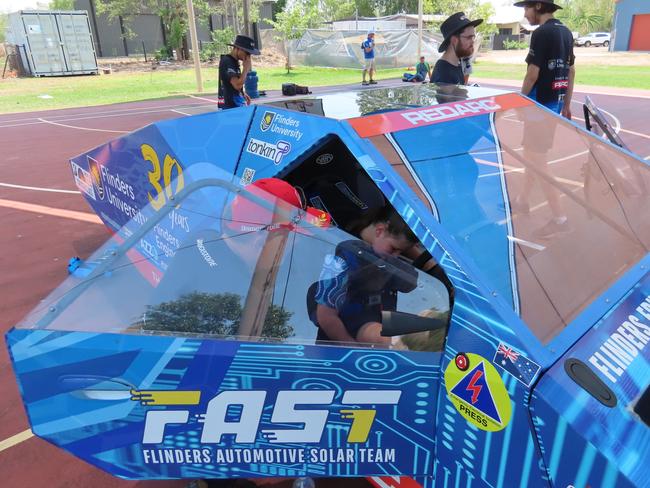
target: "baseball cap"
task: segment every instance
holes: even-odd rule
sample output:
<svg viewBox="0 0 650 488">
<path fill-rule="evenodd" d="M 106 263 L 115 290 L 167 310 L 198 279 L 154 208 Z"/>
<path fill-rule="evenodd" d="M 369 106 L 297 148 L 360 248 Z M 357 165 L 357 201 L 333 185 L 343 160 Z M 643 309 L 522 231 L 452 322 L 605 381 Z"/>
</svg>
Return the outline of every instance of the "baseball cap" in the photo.
<svg viewBox="0 0 650 488">
<path fill-rule="evenodd" d="M 245 195 L 238 195 L 233 201 L 231 208 L 231 219 L 227 226 L 234 230 L 246 232 L 260 230 L 264 228 L 271 230 L 278 228 L 289 228 L 295 231 L 295 224 L 291 222 L 282 222 L 282 218 L 274 214 L 272 208 L 278 207 L 288 212 L 297 208 L 305 211 L 305 221 L 312 225 L 320 227 L 328 227 L 332 219 L 328 213 L 316 208 L 306 206 L 304 195 L 288 182 L 278 178 L 262 178 L 246 186 L 245 190 L 256 196 L 268 201 L 268 206 L 261 205 Z"/>
</svg>

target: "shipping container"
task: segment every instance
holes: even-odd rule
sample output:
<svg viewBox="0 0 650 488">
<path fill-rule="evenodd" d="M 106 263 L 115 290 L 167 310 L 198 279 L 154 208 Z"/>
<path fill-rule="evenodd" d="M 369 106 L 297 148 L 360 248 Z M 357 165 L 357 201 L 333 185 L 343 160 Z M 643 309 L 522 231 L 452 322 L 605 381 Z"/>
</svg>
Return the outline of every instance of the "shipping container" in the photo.
<svg viewBox="0 0 650 488">
<path fill-rule="evenodd" d="M 98 74 L 96 54 L 88 18 L 87 11 L 49 11 L 23 10 L 9 15 L 9 28 L 7 34 L 7 41 L 17 46 L 23 65 L 29 74 L 36 76 L 55 76 L 89 74 Z"/>
</svg>

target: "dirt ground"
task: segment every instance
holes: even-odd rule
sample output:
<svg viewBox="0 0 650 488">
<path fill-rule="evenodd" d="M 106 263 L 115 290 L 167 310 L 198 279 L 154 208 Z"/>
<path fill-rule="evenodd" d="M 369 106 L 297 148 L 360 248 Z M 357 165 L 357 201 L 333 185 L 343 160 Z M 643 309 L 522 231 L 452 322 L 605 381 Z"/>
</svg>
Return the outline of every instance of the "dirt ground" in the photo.
<svg viewBox="0 0 650 488">
<path fill-rule="evenodd" d="M 609 52 L 608 48 L 600 47 L 575 47 L 574 52 L 576 56 L 576 63 L 580 64 L 582 60 L 587 64 L 591 65 L 614 66 L 650 66 L 650 53 L 642 52 L 627 52 L 621 51 L 613 52 Z M 521 64 L 527 53 L 527 50 L 503 50 L 495 51 L 480 52 L 478 58 L 480 61 L 491 62 L 502 64 Z"/>
</svg>

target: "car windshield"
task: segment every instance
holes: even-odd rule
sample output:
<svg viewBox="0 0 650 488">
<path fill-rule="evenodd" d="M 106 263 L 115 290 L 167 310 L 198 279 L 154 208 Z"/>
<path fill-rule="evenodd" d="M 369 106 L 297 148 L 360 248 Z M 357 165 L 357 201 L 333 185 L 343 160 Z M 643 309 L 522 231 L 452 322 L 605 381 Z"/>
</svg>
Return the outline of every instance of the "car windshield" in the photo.
<svg viewBox="0 0 650 488">
<path fill-rule="evenodd" d="M 193 335 L 314 344 L 318 333 L 314 313 L 320 288 L 338 293 L 347 279 L 347 287 L 363 286 L 369 300 L 380 295 L 390 287 L 394 329 L 385 329 L 387 340 L 383 342 L 354 342 L 355 346 L 376 346 L 428 351 L 441 349 L 450 310 L 449 292 L 441 282 L 396 257 L 385 255 L 354 236 L 327 225 L 320 210 L 293 206 L 257 187 L 242 187 L 229 181 L 232 177 L 212 168 L 220 178 L 205 178 L 187 187 L 174 202 L 156 210 L 149 206 L 88 259 L 77 267 L 69 278 L 17 326 L 69 331 Z M 401 321 L 406 317 L 408 324 L 418 324 L 417 333 L 401 332 Z M 178 188 L 179 182 L 173 182 L 171 187 Z M 354 266 L 350 260 L 351 253 L 355 258 Z M 190 167 L 185 174 L 189 179 Z"/>
<path fill-rule="evenodd" d="M 457 118 L 461 108 L 449 103 L 447 111 L 437 108 L 422 115 L 412 115 L 411 120 L 418 124 L 423 120 L 434 120 L 428 125 L 368 137 L 376 147 L 411 183 L 439 221 L 474 261 L 493 290 L 517 312 L 542 342 L 547 343 L 630 268 L 649 252 L 650 243 L 650 167 L 534 104 L 525 103 L 519 98 L 522 105 L 438 124 L 435 118 L 450 117 L 454 109 Z M 477 111 L 479 106 L 467 101 L 465 112 Z M 382 122 L 365 120 L 367 126 L 382 127 Z"/>
</svg>

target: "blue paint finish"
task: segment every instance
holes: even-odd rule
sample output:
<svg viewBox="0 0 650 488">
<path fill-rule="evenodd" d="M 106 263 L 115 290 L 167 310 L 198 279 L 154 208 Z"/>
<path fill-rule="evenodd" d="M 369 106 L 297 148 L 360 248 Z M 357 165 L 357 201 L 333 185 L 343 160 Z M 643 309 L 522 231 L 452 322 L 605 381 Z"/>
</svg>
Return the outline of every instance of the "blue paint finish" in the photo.
<svg viewBox="0 0 650 488">
<path fill-rule="evenodd" d="M 97 181 L 88 180 L 86 197 L 108 225 L 118 229 L 126 213 L 105 198 L 116 189 L 142 207 L 160 195 L 152 191 L 152 161 L 144 158 L 143 145 L 149 145 L 174 173 L 181 167 L 187 183 L 214 176 L 237 183 L 289 172 L 325 137 L 338 136 L 445 271 L 455 287 L 455 301 L 444 352 L 419 352 L 279 343 L 251 343 L 200 338 L 16 329 L 6 336 L 32 427 L 37 434 L 93 464 L 124 478 L 216 478 L 279 475 L 342 476 L 415 474 L 422 486 L 495 487 L 584 484 L 630 486 L 648 479 L 646 434 L 624 408 L 646 388 L 650 364 L 645 350 L 611 386 L 620 402 L 616 409 L 606 409 L 565 376 L 563 360 L 572 356 L 586 361 L 649 293 L 645 270 L 650 262 L 648 255 L 584 311 L 545 348 L 519 318 L 512 245 L 508 238 L 507 198 L 493 121 L 485 114 L 391 134 L 392 140 L 413 168 L 438 210 L 439 222 L 371 142 L 359 138 L 348 123 L 270 107 L 261 106 L 157 123 L 74 159 L 78 179 L 83 180 L 93 170 L 89 157 L 108 168 Z M 229 433 L 217 444 L 207 444 L 212 462 L 147 463 L 145 449 L 202 449 L 203 416 L 211 399 L 222 391 L 266 391 L 259 427 L 266 430 L 301 429 L 303 415 L 272 421 L 280 391 L 330 390 L 335 394 L 331 405 L 298 405 L 296 411 L 327 410 L 327 420 L 319 442 L 306 446 L 300 443 L 274 443 L 269 436 L 256 435 L 254 449 L 352 449 L 355 462 L 217 462 L 217 450 L 240 446 Z M 459 351 L 478 354 L 490 363 L 500 342 L 507 344 L 542 368 L 529 387 L 504 372 L 501 376 L 510 398 L 513 416 L 504 430 L 488 433 L 467 422 L 450 403 L 442 375 Z M 92 400 L 70 386 L 60 388 L 59 376 L 99 370 L 133 390 L 200 390 L 199 404 L 146 406 L 129 398 Z M 343 392 L 369 389 L 400 390 L 399 405 L 371 405 L 377 415 L 366 443 L 347 443 L 351 420 L 341 417 L 340 409 L 360 410 L 369 405 L 343 405 Z M 187 410 L 189 422 L 168 424 L 161 444 L 144 445 L 141 440 L 148 411 Z M 363 448 L 395 448 L 395 459 L 364 463 L 357 458 Z M 206 199 L 223 210 L 226 195 L 218 192 L 211 198 L 183 203 L 191 210 L 202 210 Z M 145 254 L 142 246 L 137 250 L 158 270 L 164 269 L 165 259 Z M 227 422 L 236 422 L 245 407 L 232 405 L 225 415 Z M 182 243 L 183 233 L 168 226 L 164 229 Z M 151 207 L 140 209 L 143 220 L 156 214 Z M 484 410 L 498 416 L 494 405 L 479 405 Z M 116 182 L 117 174 L 134 192 Z M 457 395 L 467 394 L 459 383 Z M 132 221 L 127 232 L 138 230 Z M 101 186 L 105 199 L 97 199 Z M 88 386 L 103 384 L 90 380 Z"/>
</svg>

